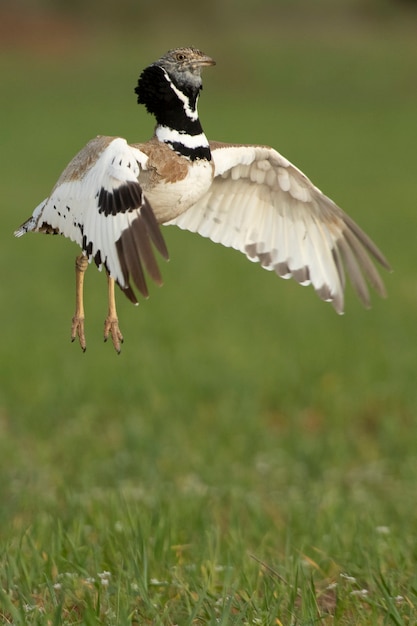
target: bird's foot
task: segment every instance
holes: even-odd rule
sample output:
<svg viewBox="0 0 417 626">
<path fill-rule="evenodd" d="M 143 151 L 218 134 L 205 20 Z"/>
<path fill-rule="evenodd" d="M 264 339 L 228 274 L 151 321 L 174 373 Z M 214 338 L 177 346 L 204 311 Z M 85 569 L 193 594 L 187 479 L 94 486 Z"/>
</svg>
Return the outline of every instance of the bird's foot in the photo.
<svg viewBox="0 0 417 626">
<path fill-rule="evenodd" d="M 109 315 L 105 320 L 104 325 L 104 340 L 106 343 L 110 334 L 112 341 L 113 345 L 117 353 L 119 354 L 121 350 L 121 344 L 123 343 L 124 339 L 119 327 L 118 318 Z"/>
<path fill-rule="evenodd" d="M 86 349 L 86 343 L 84 327 L 84 317 L 78 316 L 77 314 L 72 318 L 71 335 L 71 340 L 73 343 L 78 335 L 79 342 L 82 349 L 84 353 Z"/>
</svg>

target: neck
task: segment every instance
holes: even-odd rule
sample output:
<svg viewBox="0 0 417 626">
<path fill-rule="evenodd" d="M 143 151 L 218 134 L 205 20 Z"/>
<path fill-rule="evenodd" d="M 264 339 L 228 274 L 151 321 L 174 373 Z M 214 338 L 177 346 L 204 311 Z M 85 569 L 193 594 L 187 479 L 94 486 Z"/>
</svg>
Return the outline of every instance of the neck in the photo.
<svg viewBox="0 0 417 626">
<path fill-rule="evenodd" d="M 190 134 L 186 132 L 177 130 L 168 126 L 158 124 L 156 128 L 155 134 L 158 140 L 169 145 L 174 151 L 183 156 L 188 158 L 193 161 L 199 159 L 211 160 L 211 154 L 208 140 L 203 132 L 196 134 Z"/>
<path fill-rule="evenodd" d="M 211 160 L 211 155 L 208 141 L 204 133 L 199 119 L 197 107 L 198 101 L 199 89 L 183 91 L 176 86 L 166 72 L 164 72 L 164 78 L 169 86 L 171 95 L 170 102 L 170 106 L 158 112 L 157 121 L 158 122 L 155 133 L 158 140 L 169 145 L 177 153 L 193 161 L 199 159 Z"/>
<path fill-rule="evenodd" d="M 192 160 L 203 159 L 211 160 L 211 154 L 208 141 L 204 133 L 198 116 L 197 105 L 200 87 L 180 88 L 173 82 L 168 74 L 163 68 L 156 66 L 151 66 L 142 73 L 136 93 L 138 93 L 138 102 L 144 104 L 149 112 L 155 115 L 157 124 L 155 133 L 158 140 L 169 145 L 177 153 Z"/>
</svg>

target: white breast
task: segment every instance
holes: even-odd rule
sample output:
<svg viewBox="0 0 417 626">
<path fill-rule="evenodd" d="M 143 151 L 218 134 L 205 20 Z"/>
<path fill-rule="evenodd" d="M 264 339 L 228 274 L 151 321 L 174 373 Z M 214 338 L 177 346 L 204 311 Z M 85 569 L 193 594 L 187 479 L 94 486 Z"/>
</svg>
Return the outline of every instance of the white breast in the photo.
<svg viewBox="0 0 417 626">
<path fill-rule="evenodd" d="M 148 185 L 147 177 L 145 172 L 139 176 L 139 181 L 148 200 L 159 222 L 163 223 L 177 217 L 193 205 L 207 192 L 211 185 L 213 177 L 213 166 L 211 162 L 201 159 L 190 163 L 189 171 L 186 177 L 174 182 L 168 182 L 163 179 L 152 185 Z"/>
</svg>

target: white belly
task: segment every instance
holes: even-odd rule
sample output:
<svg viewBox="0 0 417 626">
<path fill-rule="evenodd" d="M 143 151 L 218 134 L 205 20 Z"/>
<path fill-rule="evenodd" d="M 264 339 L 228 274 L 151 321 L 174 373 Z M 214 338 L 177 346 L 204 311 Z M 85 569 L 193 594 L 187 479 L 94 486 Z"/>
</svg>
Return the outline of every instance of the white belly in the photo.
<svg viewBox="0 0 417 626">
<path fill-rule="evenodd" d="M 189 171 L 186 177 L 176 182 L 167 182 L 162 179 L 151 185 L 145 171 L 140 173 L 139 180 L 144 192 L 159 222 L 163 223 L 173 219 L 188 209 L 204 195 L 210 187 L 213 177 L 213 167 L 212 163 L 202 159 L 190 163 Z"/>
</svg>

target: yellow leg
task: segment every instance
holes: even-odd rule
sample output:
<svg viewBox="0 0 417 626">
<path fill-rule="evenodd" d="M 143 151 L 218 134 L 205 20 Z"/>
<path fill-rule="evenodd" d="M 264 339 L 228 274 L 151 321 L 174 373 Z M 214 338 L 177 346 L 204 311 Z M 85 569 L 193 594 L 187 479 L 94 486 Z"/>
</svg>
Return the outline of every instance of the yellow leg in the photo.
<svg viewBox="0 0 417 626">
<path fill-rule="evenodd" d="M 71 337 L 72 342 L 78 336 L 81 348 L 84 352 L 86 349 L 86 344 L 84 328 L 84 315 L 83 292 L 84 278 L 85 272 L 88 266 L 88 259 L 82 254 L 76 258 L 75 266 L 76 278 L 76 308 L 74 317 L 72 318 Z"/>
<path fill-rule="evenodd" d="M 123 343 L 123 336 L 119 328 L 118 318 L 116 309 L 115 294 L 115 281 L 108 275 L 108 314 L 104 323 L 104 341 L 107 341 L 110 334 L 115 349 L 119 354 L 121 350 L 121 343 Z"/>
</svg>

